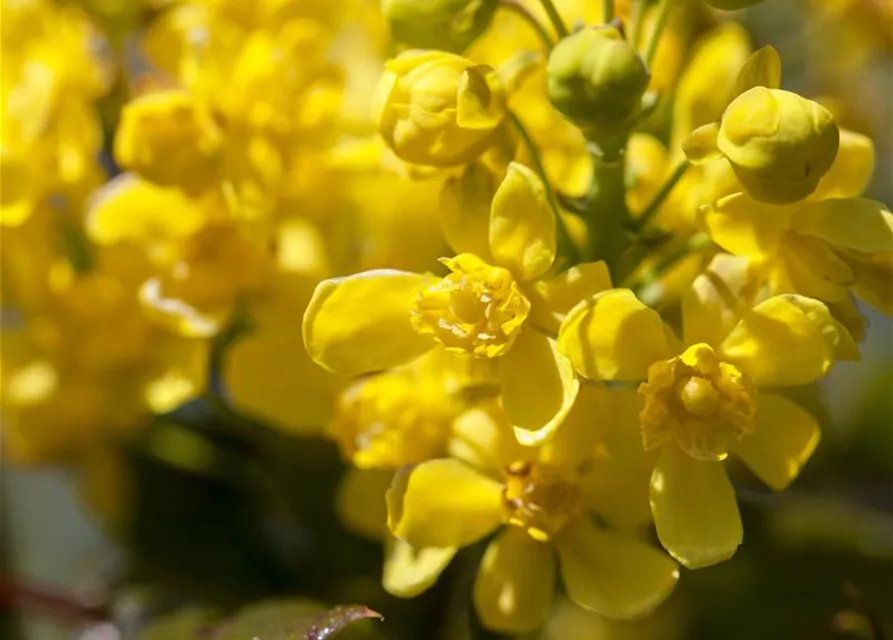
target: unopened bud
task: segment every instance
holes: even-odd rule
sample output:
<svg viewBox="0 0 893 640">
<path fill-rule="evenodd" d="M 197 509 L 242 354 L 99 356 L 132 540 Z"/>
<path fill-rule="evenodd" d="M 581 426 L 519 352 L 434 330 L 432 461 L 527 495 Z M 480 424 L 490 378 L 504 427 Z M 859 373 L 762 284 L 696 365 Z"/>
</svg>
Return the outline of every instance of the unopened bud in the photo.
<svg viewBox="0 0 893 640">
<path fill-rule="evenodd" d="M 460 52 L 466 48 L 487 29 L 499 4 L 497 0 L 382 0 L 382 11 L 393 39 L 410 47 Z"/>
</svg>

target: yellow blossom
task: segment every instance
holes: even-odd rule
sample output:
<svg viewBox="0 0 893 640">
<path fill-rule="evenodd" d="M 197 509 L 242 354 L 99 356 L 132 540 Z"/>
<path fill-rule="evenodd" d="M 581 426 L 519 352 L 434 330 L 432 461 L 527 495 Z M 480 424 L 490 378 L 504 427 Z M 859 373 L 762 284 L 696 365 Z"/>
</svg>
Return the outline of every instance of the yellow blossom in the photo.
<svg viewBox="0 0 893 640">
<path fill-rule="evenodd" d="M 383 138 L 399 158 L 411 163 L 436 166 L 453 166 L 470 162 L 493 144 L 495 136 L 506 115 L 506 95 L 500 79 L 492 68 L 477 64 L 460 56 L 437 51 L 412 50 L 404 53 L 387 63 L 385 72 L 376 91 L 374 109 L 379 130 Z"/>
<path fill-rule="evenodd" d="M 697 162 L 708 160 L 719 154 L 726 158 L 747 193 L 761 202 L 783 204 L 799 201 L 811 194 L 824 174 L 830 169 L 838 150 L 839 136 L 837 126 L 830 112 L 817 103 L 780 89 L 781 65 L 778 55 L 772 47 L 765 47 L 752 55 L 739 72 L 731 101 L 726 107 L 719 121 L 704 125 L 693 131 L 683 143 L 683 149 L 690 160 Z"/>
<path fill-rule="evenodd" d="M 505 405 L 520 438 L 531 444 L 551 436 L 571 407 L 579 386 L 566 359 L 558 354 L 550 332 L 578 298 L 573 296 L 603 289 L 609 281 L 603 265 L 589 264 L 551 278 L 546 277 L 556 255 L 555 223 L 540 181 L 525 166 L 513 164 L 495 195 L 490 212 L 489 245 L 495 263 L 491 265 L 470 253 L 443 260 L 452 273 L 444 278 L 382 269 L 322 282 L 317 289 L 305 315 L 303 328 L 305 345 L 312 359 L 333 371 L 350 375 L 393 368 L 436 346 L 495 361 Z M 528 373 L 537 371 L 535 381 Z"/>
<path fill-rule="evenodd" d="M 587 513 L 601 508 L 597 493 L 588 493 L 586 477 L 592 442 L 585 430 L 560 430 L 552 444 L 539 450 L 531 449 L 501 467 L 476 468 L 458 459 L 436 459 L 399 470 L 387 494 L 389 528 L 396 536 L 423 552 L 429 549 L 449 549 L 464 546 L 497 531 L 484 553 L 474 586 L 473 599 L 484 626 L 500 632 L 524 632 L 541 625 L 551 611 L 557 577 L 555 551 L 563 581 L 570 597 L 579 605 L 612 617 L 636 617 L 651 611 L 672 591 L 679 573 L 673 562 L 644 543 L 595 526 Z M 494 419 L 477 422 L 476 438 L 486 451 L 495 431 L 512 434 L 505 418 L 490 414 Z M 586 417 L 591 419 L 591 404 L 586 404 Z"/>
<path fill-rule="evenodd" d="M 732 556 L 742 540 L 741 523 L 733 491 L 721 462 L 731 453 L 740 456 L 762 480 L 775 490 L 783 489 L 795 478 L 820 439 L 818 423 L 806 411 L 767 388 L 807 384 L 825 375 L 834 361 L 853 348 L 851 338 L 821 302 L 795 295 L 774 296 L 752 306 L 745 299 L 739 304 L 722 277 L 735 275 L 730 284 L 744 287 L 749 279 L 740 275 L 740 265 L 701 275 L 684 301 L 684 349 L 656 312 L 640 303 L 629 290 L 608 290 L 580 303 L 566 316 L 559 334 L 559 347 L 580 374 L 594 380 L 642 381 L 638 391 L 645 399 L 640 418 L 643 447 L 661 451 L 651 477 L 651 506 L 661 543 L 679 562 L 693 569 L 714 564 Z"/>
</svg>

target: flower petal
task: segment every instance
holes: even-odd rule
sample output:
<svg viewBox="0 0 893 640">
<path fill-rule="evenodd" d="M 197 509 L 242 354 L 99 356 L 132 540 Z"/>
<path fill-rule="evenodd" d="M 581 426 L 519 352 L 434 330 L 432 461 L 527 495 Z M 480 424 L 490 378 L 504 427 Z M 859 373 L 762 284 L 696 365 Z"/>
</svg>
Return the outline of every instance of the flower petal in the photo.
<svg viewBox="0 0 893 640">
<path fill-rule="evenodd" d="M 840 137 L 838 153 L 830 170 L 822 177 L 816 190 L 808 199 L 818 201 L 830 198 L 852 198 L 861 195 L 866 188 L 874 172 L 875 162 L 874 146 L 872 140 L 866 136 L 844 129 L 839 130 Z"/>
<path fill-rule="evenodd" d="M 821 431 L 816 419 L 807 411 L 789 399 L 777 395 L 763 394 L 758 399 L 755 431 L 742 439 L 735 451 L 761 480 L 775 490 L 783 490 L 796 478 L 806 461 L 810 458 L 820 439 Z"/>
<path fill-rule="evenodd" d="M 658 313 L 638 300 L 631 291 L 624 289 L 611 289 L 581 302 L 570 311 L 561 326 L 558 339 L 559 350 L 571 360 L 576 371 L 585 377 L 595 380 L 641 380 L 647 377 L 648 368 L 653 362 L 669 358 L 672 354 L 668 338 L 668 331 Z"/>
<path fill-rule="evenodd" d="M 740 319 L 739 306 L 751 306 L 760 284 L 760 279 L 754 264 L 747 258 L 722 253 L 715 256 L 706 270 L 697 277 L 689 288 L 684 292 L 682 300 L 682 312 L 683 334 L 685 344 L 705 343 L 715 348 L 720 344 Z"/>
<path fill-rule="evenodd" d="M 490 250 L 497 264 L 510 270 L 521 281 L 531 280 L 545 274 L 551 266 L 556 254 L 556 227 L 554 214 L 549 204 L 542 181 L 527 166 L 513 162 L 493 198 L 490 215 L 489 236 Z"/>
<path fill-rule="evenodd" d="M 450 177 L 444 184 L 440 194 L 439 220 L 444 239 L 455 253 L 473 253 L 487 262 L 492 262 L 489 244 L 490 205 L 496 190 L 496 179 L 491 170 L 480 163 L 471 163 L 462 175 Z"/>
<path fill-rule="evenodd" d="M 348 468 L 342 477 L 337 491 L 335 507 L 340 521 L 347 529 L 356 534 L 377 541 L 386 539 L 389 534 L 387 526 L 387 510 L 384 496 L 393 478 L 393 470 L 364 470 Z"/>
<path fill-rule="evenodd" d="M 790 226 L 791 207 L 781 207 L 758 202 L 743 193 L 738 193 L 721 199 L 712 205 L 705 206 L 700 213 L 700 220 L 713 241 L 731 253 L 738 255 L 752 257 L 764 257 L 772 254 L 776 250 L 782 235 Z"/>
<path fill-rule="evenodd" d="M 404 541 L 394 538 L 388 538 L 386 546 L 382 583 L 385 590 L 392 595 L 403 598 L 412 598 L 422 593 L 435 583 L 443 571 L 449 564 L 457 551 L 456 547 L 440 548 L 432 547 L 416 549 Z"/>
<path fill-rule="evenodd" d="M 861 256 L 857 259 L 851 258 L 849 263 L 854 273 L 855 279 L 854 292 L 867 303 L 879 309 L 888 315 L 893 315 L 893 251 L 866 256 Z"/>
<path fill-rule="evenodd" d="M 752 377 L 757 386 L 791 386 L 809 383 L 825 375 L 835 359 L 840 339 L 839 326 L 832 318 L 826 305 L 816 300 L 793 294 L 783 294 L 766 300 L 747 313 L 720 346 L 721 359 L 733 364 Z"/>
<path fill-rule="evenodd" d="M 674 589 L 679 576 L 678 566 L 666 554 L 642 542 L 596 528 L 588 518 L 580 518 L 563 531 L 556 540 L 562 575 L 569 596 L 578 605 L 611 618 L 633 618 L 647 615 L 665 600 Z"/>
<path fill-rule="evenodd" d="M 430 339 L 416 333 L 410 322 L 410 313 L 419 291 L 434 279 L 423 275 L 391 270 L 374 270 L 350 276 L 325 280 L 318 285 L 304 315 L 303 326 L 304 343 L 310 357 L 318 364 L 333 372 L 352 375 L 387 369 L 407 362 L 420 355 L 433 346 Z"/>
<path fill-rule="evenodd" d="M 533 329 L 525 328 L 519 335 L 511 349 L 499 359 L 499 370 L 504 408 L 518 440 L 522 445 L 531 446 L 542 443 L 551 437 L 572 408 L 580 385 L 570 361 L 559 353 L 556 342 Z"/>
<path fill-rule="evenodd" d="M 475 607 L 485 628 L 504 633 L 521 633 L 533 630 L 543 624 L 551 612 L 555 588 L 556 573 L 555 560 L 550 545 L 536 541 L 520 528 L 509 525 L 489 544 L 484 554 L 475 583 L 473 596 Z"/>
<path fill-rule="evenodd" d="M 650 501 L 659 539 L 670 554 L 686 567 L 692 569 L 710 566 L 732 557 L 743 540 L 743 530 L 734 491 L 721 462 L 698 460 L 690 457 L 677 446 L 671 444 L 664 447 L 651 478 Z"/>
<path fill-rule="evenodd" d="M 715 122 L 700 126 L 689 134 L 682 141 L 682 149 L 687 159 L 694 164 L 702 164 L 719 158 L 720 154 L 717 147 L 717 141 L 719 130 L 719 124 Z"/>
<path fill-rule="evenodd" d="M 452 431 L 448 445 L 448 452 L 451 457 L 464 461 L 478 469 L 498 471 L 512 463 L 521 460 L 535 460 L 538 452 L 536 448 L 522 446 L 517 440 L 503 408 L 498 400 L 494 399 L 465 411 L 454 420 Z"/>
<path fill-rule="evenodd" d="M 468 545 L 485 536 L 498 526 L 503 516 L 503 486 L 458 460 L 438 459 L 402 469 L 397 472 L 386 495 L 388 510 L 388 525 L 394 535 L 415 547 L 447 547 Z"/>
<path fill-rule="evenodd" d="M 569 311 L 581 300 L 606 290 L 612 287 L 609 271 L 604 261 L 579 264 L 550 278 L 538 280 L 524 291 L 532 305 L 528 321 L 554 334 L 557 333 L 561 322 Z"/>
<path fill-rule="evenodd" d="M 759 86 L 777 90 L 781 85 L 781 61 L 778 52 L 771 46 L 765 46 L 752 53 L 738 73 L 733 94 L 733 98 L 738 96 L 752 88 Z"/>
<path fill-rule="evenodd" d="M 792 226 L 799 233 L 806 234 L 820 238 L 832 245 L 848 248 L 867 253 L 893 251 L 893 216 L 886 206 L 879 202 L 864 198 L 840 198 L 807 203 L 798 208 L 796 215 L 792 218 Z"/>
</svg>

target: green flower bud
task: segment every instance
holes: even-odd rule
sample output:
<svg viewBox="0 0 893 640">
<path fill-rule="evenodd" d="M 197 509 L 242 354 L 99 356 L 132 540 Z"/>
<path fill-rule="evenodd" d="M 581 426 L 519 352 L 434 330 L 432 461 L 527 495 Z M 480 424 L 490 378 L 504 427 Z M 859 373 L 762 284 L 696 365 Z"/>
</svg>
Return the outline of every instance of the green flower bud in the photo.
<svg viewBox="0 0 893 640">
<path fill-rule="evenodd" d="M 837 154 L 839 143 L 839 132 L 831 113 L 819 104 L 787 91 L 762 87 L 754 87 L 738 96 L 726 109 L 722 117 L 716 141 L 717 148 L 728 160 L 745 190 L 756 200 L 776 204 L 792 203 L 807 197 L 815 190 L 821 177 L 830 169 Z"/>
<path fill-rule="evenodd" d="M 556 108 L 575 124 L 595 138 L 622 133 L 641 109 L 641 99 L 648 85 L 650 76 L 647 67 L 635 50 L 614 26 L 599 26 L 579 31 L 560 41 L 551 53 L 548 63 L 548 87 L 550 99 Z"/>
<path fill-rule="evenodd" d="M 456 166 L 471 162 L 492 145 L 507 114 L 507 95 L 498 74 L 490 67 L 478 64 L 460 56 L 440 51 L 423 51 L 411 50 L 386 63 L 386 69 L 376 91 L 373 108 L 382 138 L 400 159 L 415 164 L 443 167 Z"/>
<path fill-rule="evenodd" d="M 499 4 L 499 0 L 382 0 L 382 10 L 392 38 L 397 41 L 415 48 L 435 49 L 460 53 L 487 29 Z"/>
</svg>

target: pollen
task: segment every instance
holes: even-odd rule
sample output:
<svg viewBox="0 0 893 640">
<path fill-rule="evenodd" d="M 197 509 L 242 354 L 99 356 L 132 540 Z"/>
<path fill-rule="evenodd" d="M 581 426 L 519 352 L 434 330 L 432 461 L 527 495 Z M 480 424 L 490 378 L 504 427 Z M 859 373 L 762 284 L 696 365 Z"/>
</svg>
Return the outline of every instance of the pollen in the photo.
<svg viewBox="0 0 893 640">
<path fill-rule="evenodd" d="M 499 357 L 510 349 L 530 311 L 530 303 L 520 290 L 512 274 L 504 268 L 491 266 L 473 254 L 462 254 L 442 261 L 452 273 L 421 292 L 412 313 L 412 323 L 418 333 L 432 336 L 450 350 L 470 353 L 481 358 Z"/>
<path fill-rule="evenodd" d="M 579 475 L 572 469 L 546 463 L 530 462 L 515 462 L 503 471 L 505 481 L 504 502 L 507 511 L 509 524 L 523 528 L 533 538 L 539 541 L 546 541 L 554 537 L 573 519 L 583 512 L 582 485 Z"/>
<path fill-rule="evenodd" d="M 650 368 L 648 380 L 640 386 L 639 392 L 645 396 L 645 406 L 640 415 L 644 447 L 649 450 L 673 441 L 692 457 L 707 460 L 721 460 L 727 457 L 730 448 L 753 430 L 756 401 L 756 391 L 751 379 L 732 365 L 721 361 L 707 344 L 695 344 L 678 357 L 656 363 Z"/>
</svg>

